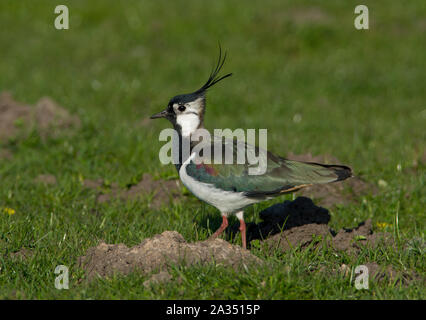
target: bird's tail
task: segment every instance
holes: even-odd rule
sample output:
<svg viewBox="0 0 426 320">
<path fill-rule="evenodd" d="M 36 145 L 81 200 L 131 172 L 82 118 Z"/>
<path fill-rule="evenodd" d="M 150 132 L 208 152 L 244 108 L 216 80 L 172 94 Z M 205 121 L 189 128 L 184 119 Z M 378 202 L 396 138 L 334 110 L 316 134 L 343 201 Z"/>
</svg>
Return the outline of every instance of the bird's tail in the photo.
<svg viewBox="0 0 426 320">
<path fill-rule="evenodd" d="M 322 164 L 311 162 L 303 162 L 292 160 L 286 160 L 286 165 L 290 170 L 291 180 L 301 185 L 321 184 L 339 181 L 344 180 L 353 176 L 352 170 L 348 167 L 343 165 L 330 165 Z"/>
<path fill-rule="evenodd" d="M 274 197 L 281 194 L 290 193 L 297 191 L 303 188 L 318 184 L 324 184 L 344 180 L 353 176 L 351 168 L 343 165 L 329 165 L 310 162 L 304 162 L 286 159 L 282 159 L 284 165 L 279 169 L 285 170 L 283 174 L 285 177 L 286 184 L 281 188 L 269 191 L 258 191 L 246 192 L 247 197 L 260 198 Z"/>
</svg>

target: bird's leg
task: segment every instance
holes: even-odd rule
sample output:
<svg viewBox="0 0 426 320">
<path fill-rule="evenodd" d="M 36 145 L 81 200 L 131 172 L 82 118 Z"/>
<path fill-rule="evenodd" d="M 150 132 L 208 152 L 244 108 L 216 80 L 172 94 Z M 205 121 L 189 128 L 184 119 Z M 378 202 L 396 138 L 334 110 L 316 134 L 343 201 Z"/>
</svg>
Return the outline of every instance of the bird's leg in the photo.
<svg viewBox="0 0 426 320">
<path fill-rule="evenodd" d="M 242 242 L 242 246 L 245 250 L 247 248 L 246 241 L 246 225 L 243 219 L 241 220 L 240 221 L 240 227 L 239 229 L 241 233 Z"/>
<path fill-rule="evenodd" d="M 228 220 L 226 216 L 227 215 L 222 215 L 223 220 L 221 225 L 217 230 L 210 238 L 213 239 L 217 238 L 227 227 L 228 225 Z"/>
<path fill-rule="evenodd" d="M 242 245 L 242 246 L 245 250 L 247 248 L 246 239 L 246 225 L 243 216 L 243 211 L 239 212 L 236 215 L 240 222 L 240 226 L 239 229 L 241 233 Z"/>
</svg>

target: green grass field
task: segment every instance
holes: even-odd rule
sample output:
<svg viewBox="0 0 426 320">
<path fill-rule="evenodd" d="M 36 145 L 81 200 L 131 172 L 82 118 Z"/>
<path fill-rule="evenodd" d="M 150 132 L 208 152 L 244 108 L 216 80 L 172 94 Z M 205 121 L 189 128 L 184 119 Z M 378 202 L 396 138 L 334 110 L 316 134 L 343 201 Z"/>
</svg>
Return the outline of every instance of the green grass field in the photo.
<svg viewBox="0 0 426 320">
<path fill-rule="evenodd" d="M 124 203 L 119 200 L 101 204 L 96 202 L 96 192 L 83 188 L 81 179 L 102 179 L 124 186 L 138 182 L 144 172 L 159 178 L 176 177 L 174 165 L 162 166 L 158 159 L 160 131 L 170 125 L 164 120 L 141 125 L 141 120 L 164 108 L 173 95 L 194 91 L 205 81 L 217 57 L 218 40 L 229 55 L 223 71 L 235 73 L 209 92 L 205 123 L 207 128 L 268 128 L 268 149 L 283 156 L 289 153 L 331 154 L 352 167 L 356 173 L 375 186 L 383 179 L 377 196 L 365 196 L 363 201 L 330 209 L 332 228 L 352 227 L 369 218 L 376 224 L 386 222 L 403 243 L 419 238 L 424 244 L 425 220 L 425 165 L 421 160 L 425 152 L 426 84 L 426 1 L 364 1 L 370 11 L 370 30 L 355 30 L 354 23 L 356 1 L 289 1 L 267 0 L 258 3 L 235 1 L 75 1 L 24 1 L 2 0 L 0 4 L 0 91 L 10 91 L 16 100 L 33 105 L 40 97 L 49 96 L 81 120 L 81 128 L 70 135 L 42 138 L 34 131 L 24 138 L 0 141 L 0 147 L 13 153 L 13 159 L 0 158 L 0 298 L 7 299 L 405 299 L 426 299 L 424 245 L 417 250 L 386 248 L 362 251 L 358 256 L 336 255 L 330 250 L 294 250 L 282 255 L 269 256 L 253 248 L 252 253 L 269 262 L 266 268 L 238 272 L 222 267 L 176 267 L 171 273 L 184 280 L 146 288 L 142 284 L 149 276 L 136 273 L 127 276 L 79 282 L 85 273 L 77 267 L 76 260 L 101 240 L 134 246 L 146 238 L 167 230 L 177 230 L 188 241 L 205 240 L 220 223 L 220 213 L 191 196 L 184 203 L 166 204 L 159 210 L 148 209 L 149 199 Z M 341 264 L 356 265 L 374 261 L 401 271 L 415 271 L 422 280 L 402 285 L 395 283 L 373 283 L 368 290 L 357 290 L 348 278 L 309 272 L 310 267 L 338 268 Z M 67 4 L 70 12 L 70 30 L 56 30 L 54 9 L 57 4 Z M 54 286 L 56 265 L 70 266 L 70 290 L 57 290 Z M 246 209 L 246 222 L 259 221 L 258 212 L 274 203 L 293 198 L 289 195 Z M 58 184 L 46 186 L 33 181 L 39 174 L 53 174 Z M 26 247 L 34 253 L 26 260 L 13 259 L 10 254 Z"/>
</svg>

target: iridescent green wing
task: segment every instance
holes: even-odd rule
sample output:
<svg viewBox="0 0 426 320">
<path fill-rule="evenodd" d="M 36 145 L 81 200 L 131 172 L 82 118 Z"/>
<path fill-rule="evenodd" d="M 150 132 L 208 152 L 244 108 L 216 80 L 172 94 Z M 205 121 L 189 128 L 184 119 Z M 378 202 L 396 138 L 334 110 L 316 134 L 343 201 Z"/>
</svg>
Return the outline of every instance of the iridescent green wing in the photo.
<svg viewBox="0 0 426 320">
<path fill-rule="evenodd" d="M 295 191 L 305 186 L 315 184 L 327 183 L 344 179 L 351 176 L 351 171 L 348 167 L 336 165 L 325 165 L 314 163 L 309 163 L 289 160 L 276 156 L 271 153 L 245 143 L 238 143 L 234 141 L 227 140 L 221 143 L 222 153 L 222 163 L 225 159 L 225 151 L 232 147 L 233 164 L 219 163 L 208 163 L 206 155 L 202 157 L 197 156 L 189 163 L 186 169 L 188 175 L 201 182 L 211 184 L 217 188 L 228 191 L 243 192 L 250 197 L 260 197 L 276 195 L 282 193 Z M 254 169 L 259 167 L 257 163 L 250 164 L 247 160 L 247 155 L 245 163 L 237 164 L 237 154 L 243 151 L 253 159 L 261 154 L 260 159 L 264 161 L 265 166 L 264 173 L 259 175 L 252 173 Z M 214 155 L 215 143 L 211 143 L 211 154 Z"/>
</svg>

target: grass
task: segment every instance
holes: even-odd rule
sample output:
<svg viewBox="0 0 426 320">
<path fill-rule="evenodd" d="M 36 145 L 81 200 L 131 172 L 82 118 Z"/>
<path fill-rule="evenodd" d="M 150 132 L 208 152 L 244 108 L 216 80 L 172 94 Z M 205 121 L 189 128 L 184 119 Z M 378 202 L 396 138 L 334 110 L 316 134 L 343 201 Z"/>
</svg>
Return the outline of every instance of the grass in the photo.
<svg viewBox="0 0 426 320">
<path fill-rule="evenodd" d="M 220 0 L 207 3 L 196 1 L 125 1 L 61 1 L 70 9 L 70 30 L 60 31 L 53 27 L 55 1 L 20 1 L 2 0 L 0 4 L 0 39 L 3 46 L 0 61 L 0 91 L 9 90 L 17 100 L 32 104 L 44 95 L 51 97 L 81 119 L 82 127 L 75 135 L 43 139 L 35 132 L 24 139 L 0 142 L 14 153 L 13 160 L 0 159 L 0 208 L 13 208 L 14 214 L 0 213 L 0 298 L 37 299 L 215 299 L 425 299 L 424 281 L 411 282 L 407 287 L 389 283 L 372 284 L 369 290 L 356 290 L 347 278 L 309 272 L 314 267 L 336 268 L 342 264 L 354 265 L 373 260 L 400 270 L 416 271 L 425 280 L 424 249 L 408 250 L 385 248 L 363 251 L 357 258 L 344 254 L 336 255 L 326 250 L 294 250 L 284 255 L 267 256 L 259 249 L 252 252 L 270 263 L 268 268 L 237 273 L 229 269 L 211 266 L 207 267 L 176 268 L 171 272 L 183 280 L 147 289 L 141 283 L 148 277 L 138 274 L 87 283 L 77 281 L 83 275 L 75 260 L 102 239 L 109 243 L 138 244 L 143 239 L 166 230 L 177 230 L 189 241 L 204 240 L 221 221 L 214 208 L 202 204 L 194 198 L 183 204 L 175 203 L 158 210 L 148 209 L 148 201 L 96 203 L 95 192 L 82 188 L 81 179 L 103 178 L 124 186 L 148 172 L 158 177 L 176 176 L 174 167 L 160 165 L 158 133 L 169 124 L 162 120 L 142 127 L 140 120 L 161 110 L 173 95 L 193 91 L 204 82 L 216 58 L 218 40 L 229 53 L 225 71 L 235 74 L 209 92 L 206 119 L 206 128 L 268 128 L 268 149 L 284 156 L 291 151 L 295 153 L 331 154 L 353 167 L 355 172 L 374 184 L 381 180 L 387 182 L 377 197 L 367 196 L 361 204 L 343 206 L 331 210 L 333 228 L 350 227 L 368 218 L 391 225 L 402 242 L 424 237 L 425 225 L 424 164 L 414 175 L 408 171 L 425 151 L 425 122 L 426 44 L 424 40 L 426 5 L 424 1 L 366 1 L 370 11 L 370 30 L 357 31 L 353 26 L 355 1 L 288 1 L 266 0 L 261 3 Z M 70 290 L 54 289 L 55 267 L 61 263 L 70 267 Z M 34 177 L 46 173 L 56 175 L 58 185 L 46 186 L 34 183 Z M 258 221 L 257 212 L 283 198 L 248 208 L 245 221 Z M 33 249 L 33 257 L 24 261 L 14 260 L 9 254 L 24 247 Z"/>
</svg>

